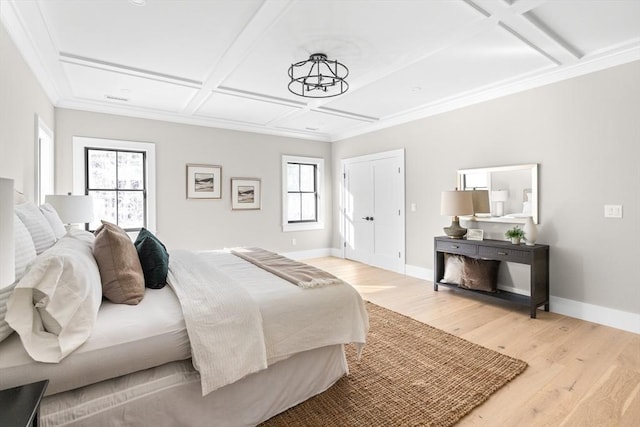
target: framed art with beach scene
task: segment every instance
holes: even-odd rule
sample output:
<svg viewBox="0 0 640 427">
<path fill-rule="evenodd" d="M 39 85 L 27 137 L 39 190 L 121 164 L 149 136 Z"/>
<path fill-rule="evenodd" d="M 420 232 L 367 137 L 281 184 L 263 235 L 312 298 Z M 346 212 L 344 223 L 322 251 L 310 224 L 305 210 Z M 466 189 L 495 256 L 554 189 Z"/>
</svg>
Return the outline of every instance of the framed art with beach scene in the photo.
<svg viewBox="0 0 640 427">
<path fill-rule="evenodd" d="M 231 201 L 233 210 L 256 210 L 261 208 L 261 180 L 256 178 L 231 178 Z"/>
<path fill-rule="evenodd" d="M 221 181 L 222 167 L 214 165 L 192 164 L 187 164 L 187 199 L 221 199 Z"/>
</svg>

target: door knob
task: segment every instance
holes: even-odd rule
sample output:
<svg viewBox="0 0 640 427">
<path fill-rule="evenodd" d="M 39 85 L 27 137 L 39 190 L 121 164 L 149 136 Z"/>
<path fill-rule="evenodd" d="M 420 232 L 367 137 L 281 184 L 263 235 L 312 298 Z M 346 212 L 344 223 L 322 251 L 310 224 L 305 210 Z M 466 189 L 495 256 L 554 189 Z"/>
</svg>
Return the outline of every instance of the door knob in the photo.
<svg viewBox="0 0 640 427">
<path fill-rule="evenodd" d="M 375 219 L 372 217 L 366 216 L 368 217 L 364 217 L 361 219 L 364 219 L 368 221 L 372 221 Z"/>
</svg>

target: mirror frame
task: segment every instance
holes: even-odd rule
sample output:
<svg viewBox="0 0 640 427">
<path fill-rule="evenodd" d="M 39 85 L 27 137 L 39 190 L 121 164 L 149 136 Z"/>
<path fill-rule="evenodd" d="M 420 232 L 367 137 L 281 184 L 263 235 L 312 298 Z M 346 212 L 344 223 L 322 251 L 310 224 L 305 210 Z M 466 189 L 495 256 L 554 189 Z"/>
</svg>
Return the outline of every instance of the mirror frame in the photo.
<svg viewBox="0 0 640 427">
<path fill-rule="evenodd" d="M 459 169 L 457 172 L 457 183 L 458 189 L 463 190 L 464 176 L 467 174 L 488 173 L 499 172 L 520 171 L 529 170 L 531 173 L 531 201 L 532 219 L 535 224 L 539 224 L 539 210 L 538 167 L 538 163 L 527 164 L 466 169 Z M 511 223 L 524 224 L 527 217 L 497 217 L 480 215 L 478 216 L 461 216 L 460 218 L 464 220 L 472 220 L 484 222 Z M 489 177 L 489 188 L 491 185 L 491 180 Z M 488 191 L 491 192 L 491 187 Z"/>
</svg>

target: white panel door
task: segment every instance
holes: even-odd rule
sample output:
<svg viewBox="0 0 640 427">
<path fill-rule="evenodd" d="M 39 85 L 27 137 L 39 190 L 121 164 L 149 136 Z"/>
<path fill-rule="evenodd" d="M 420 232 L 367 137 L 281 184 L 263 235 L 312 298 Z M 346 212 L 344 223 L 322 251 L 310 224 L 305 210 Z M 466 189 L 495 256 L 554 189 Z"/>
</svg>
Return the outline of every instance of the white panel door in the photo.
<svg viewBox="0 0 640 427">
<path fill-rule="evenodd" d="M 403 159 L 395 157 L 372 161 L 373 176 L 374 204 L 373 223 L 374 227 L 373 238 L 373 258 L 371 264 L 382 268 L 400 272 L 404 272 L 404 219 L 403 215 L 404 207 L 404 189 Z"/>
<path fill-rule="evenodd" d="M 343 164 L 345 176 L 343 198 L 345 218 L 344 232 L 345 236 L 345 257 L 382 268 L 404 273 L 404 245 L 405 241 L 404 220 L 404 152 L 395 151 L 346 160 Z"/>
<path fill-rule="evenodd" d="M 374 195 L 372 190 L 373 178 L 370 162 L 356 162 L 348 165 L 345 171 L 345 212 L 346 222 L 345 226 L 346 236 L 345 257 L 368 264 L 372 263 L 374 240 L 373 221 L 370 220 L 374 209 Z"/>
</svg>

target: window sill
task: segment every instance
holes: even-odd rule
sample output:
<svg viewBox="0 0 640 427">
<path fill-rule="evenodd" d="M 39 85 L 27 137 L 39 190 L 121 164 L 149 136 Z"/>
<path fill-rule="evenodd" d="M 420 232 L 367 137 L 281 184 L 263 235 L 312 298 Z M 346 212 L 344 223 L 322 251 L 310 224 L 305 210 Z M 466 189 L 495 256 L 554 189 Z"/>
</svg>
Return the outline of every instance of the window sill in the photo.
<svg viewBox="0 0 640 427">
<path fill-rule="evenodd" d="M 282 225 L 283 229 L 283 232 L 300 231 L 313 230 L 324 229 L 324 222 L 310 222 L 308 223 L 304 223 L 284 224 Z"/>
</svg>

